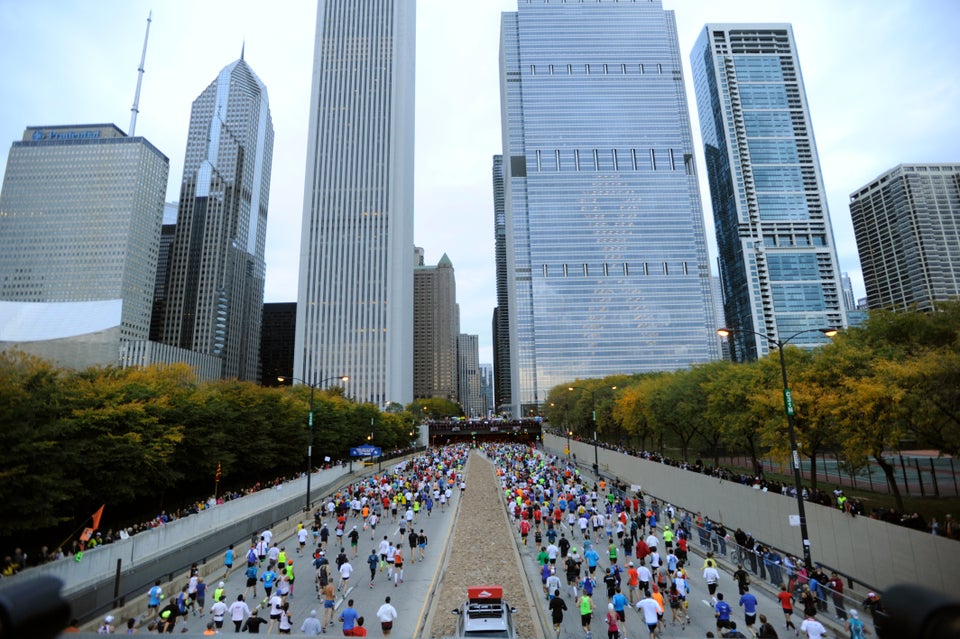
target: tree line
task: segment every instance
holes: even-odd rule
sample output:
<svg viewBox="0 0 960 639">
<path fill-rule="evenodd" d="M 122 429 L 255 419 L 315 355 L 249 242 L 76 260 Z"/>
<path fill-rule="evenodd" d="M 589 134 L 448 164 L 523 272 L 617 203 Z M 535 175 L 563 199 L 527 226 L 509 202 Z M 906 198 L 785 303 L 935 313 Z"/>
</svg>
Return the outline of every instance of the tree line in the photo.
<svg viewBox="0 0 960 639">
<path fill-rule="evenodd" d="M 169 511 L 213 496 L 219 467 L 221 491 L 241 490 L 275 478 L 296 476 L 306 471 L 310 390 L 308 386 L 269 388 L 238 381 L 199 382 L 187 365 L 139 368 L 95 368 L 79 371 L 62 370 L 41 359 L 18 352 L 4 352 L 0 354 L 0 469 L 0 537 L 22 538 L 24 533 L 39 534 L 80 526 L 102 504 L 108 504 L 103 525 L 123 526 L 122 514 Z M 371 443 L 386 450 L 408 447 L 417 434 L 413 414 L 397 405 L 382 413 L 376 405 L 356 403 L 346 398 L 341 387 L 314 391 L 314 465 L 320 467 L 326 458 L 347 461 L 350 447 Z"/>
<path fill-rule="evenodd" d="M 787 345 L 784 351 L 795 414 L 795 429 L 801 455 L 810 461 L 814 489 L 817 482 L 817 455 L 833 451 L 852 473 L 872 462 L 882 468 L 899 511 L 904 507 L 890 454 L 909 447 L 930 448 L 952 456 L 960 453 L 960 303 L 948 303 L 933 312 L 871 312 L 865 324 L 841 332 L 827 344 L 812 351 Z M 542 409 L 547 420 L 590 440 L 594 426 L 600 440 L 646 450 L 678 450 L 685 461 L 693 451 L 708 451 L 716 462 L 722 452 L 749 456 L 759 474 L 759 459 L 767 455 L 787 460 L 789 447 L 779 355 L 774 346 L 766 357 L 746 364 L 716 361 L 673 372 L 612 376 L 601 379 L 577 380 L 552 388 Z M 596 425 L 591 415 L 596 410 Z"/>
</svg>

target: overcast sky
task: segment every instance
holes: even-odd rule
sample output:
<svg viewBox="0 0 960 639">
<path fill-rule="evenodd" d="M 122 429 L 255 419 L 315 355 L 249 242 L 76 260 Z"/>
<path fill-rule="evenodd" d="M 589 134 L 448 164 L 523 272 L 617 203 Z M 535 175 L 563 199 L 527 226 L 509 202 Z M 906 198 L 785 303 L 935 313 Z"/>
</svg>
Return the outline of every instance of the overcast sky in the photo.
<svg viewBox="0 0 960 639">
<path fill-rule="evenodd" d="M 245 58 L 267 87 L 276 135 L 266 251 L 266 302 L 295 301 L 316 9 L 316 0 L 162 0 L 0 0 L 0 147 L 21 139 L 25 126 L 113 122 L 127 131 L 148 13 L 153 10 L 137 130 L 171 159 L 167 201 L 178 200 L 191 104 L 225 66 L 237 58 L 245 41 Z M 688 58 L 694 42 L 706 22 L 788 22 L 793 23 L 842 269 L 852 275 L 857 296 L 865 295 L 847 203 L 849 194 L 898 162 L 960 162 L 960 0 L 790 0 L 664 0 L 664 8 L 675 9 L 713 264 L 717 255 Z M 490 158 L 501 150 L 498 71 L 499 13 L 516 9 L 517 0 L 420 0 L 417 9 L 417 42 L 415 243 L 424 248 L 427 264 L 435 264 L 446 252 L 455 266 L 462 332 L 480 335 L 480 362 L 492 362 L 491 313 L 496 303 Z M 0 153 L 0 173 L 6 169 L 6 153 Z"/>
</svg>

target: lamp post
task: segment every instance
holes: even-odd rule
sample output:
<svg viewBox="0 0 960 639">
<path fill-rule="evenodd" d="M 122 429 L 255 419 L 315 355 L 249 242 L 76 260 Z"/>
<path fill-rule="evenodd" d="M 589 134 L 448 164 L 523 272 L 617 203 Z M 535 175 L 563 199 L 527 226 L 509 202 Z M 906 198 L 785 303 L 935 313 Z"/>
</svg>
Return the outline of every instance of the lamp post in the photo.
<svg viewBox="0 0 960 639">
<path fill-rule="evenodd" d="M 721 328 L 716 331 L 720 336 L 725 338 L 736 332 L 751 334 L 762 338 L 778 348 L 782 380 L 785 413 L 786 413 L 791 452 L 791 456 L 794 473 L 794 483 L 801 534 L 804 563 L 807 570 L 812 570 L 813 566 L 805 512 L 805 505 L 803 497 L 801 472 L 799 455 L 795 431 L 794 409 L 791 392 L 789 387 L 784 352 L 784 346 L 794 338 L 805 333 L 819 332 L 828 337 L 833 337 L 838 333 L 837 329 L 829 328 L 809 329 L 797 332 L 785 339 L 779 340 L 765 334 L 745 329 L 735 329 Z"/>
<path fill-rule="evenodd" d="M 567 390 L 570 391 L 578 390 L 589 393 L 591 398 L 591 418 L 593 429 L 593 441 L 595 457 L 593 468 L 595 475 L 599 476 L 598 449 L 596 416 L 595 397 L 593 391 L 587 388 L 583 387 L 570 386 Z"/>
<path fill-rule="evenodd" d="M 571 453 L 571 442 L 572 430 L 567 430 L 567 454 L 568 458 L 570 457 Z"/>
<path fill-rule="evenodd" d="M 308 449 L 307 454 L 308 460 L 307 475 L 305 511 L 309 513 L 311 506 L 311 478 L 313 470 L 312 461 L 313 435 L 314 395 L 316 388 L 323 385 L 325 382 L 337 379 L 343 382 L 349 381 L 349 376 L 342 375 L 322 379 L 318 382 L 311 384 L 300 378 L 285 376 L 278 376 L 278 381 L 283 382 L 287 381 L 294 382 L 299 382 L 310 387 L 310 398 L 308 420 Z"/>
</svg>

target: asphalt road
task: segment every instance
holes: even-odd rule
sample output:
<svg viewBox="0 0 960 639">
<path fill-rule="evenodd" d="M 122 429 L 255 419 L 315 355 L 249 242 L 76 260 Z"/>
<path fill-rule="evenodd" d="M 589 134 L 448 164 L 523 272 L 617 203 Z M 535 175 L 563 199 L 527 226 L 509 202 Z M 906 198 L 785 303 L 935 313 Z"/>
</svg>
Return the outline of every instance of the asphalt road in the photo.
<svg viewBox="0 0 960 639">
<path fill-rule="evenodd" d="M 452 528 L 459 499 L 456 489 L 444 512 L 436 506 L 430 516 L 422 511 L 413 525 L 418 532 L 422 528 L 429 538 L 423 561 L 411 561 L 406 534 L 401 538 L 398 522 L 390 521 L 389 513 L 378 525 L 375 534 L 364 530 L 360 518 L 348 517 L 346 528 L 347 534 L 355 524 L 361 532 L 356 557 L 352 557 L 348 538 L 344 536 L 344 547 L 355 570 L 344 591 L 336 593 L 335 607 L 337 618 L 350 599 L 354 600 L 354 607 L 364 619 L 370 636 L 383 636 L 376 613 L 388 595 L 399 614 L 390 636 L 399 638 L 412 637 L 419 630 L 427 611 L 427 599 L 438 576 L 443 550 Z M 319 619 L 323 618 L 323 603 L 317 597 L 312 560 L 313 539 L 309 539 L 303 556 L 297 555 L 295 549 L 300 547 L 295 534 L 286 538 L 274 540 L 287 549 L 287 556 L 293 560 L 296 577 L 293 596 L 288 597 L 293 625 L 293 635 L 299 635 L 302 622 L 315 610 Z M 386 534 L 394 543 L 402 542 L 405 560 L 404 581 L 396 585 L 387 579 L 387 571 L 378 572 L 372 588 L 366 558 Z M 176 635 L 186 626 L 191 634 L 202 632 L 211 618 L 209 609 L 213 602 L 212 594 L 224 572 L 218 571 L 208 579 L 206 610 L 204 615 L 191 615 L 178 621 Z M 226 603 L 230 605 L 245 589 L 245 548 L 237 548 L 235 566 L 226 581 Z M 339 550 L 335 536 L 331 534 L 326 557 L 331 561 L 330 577 L 338 581 L 334 560 Z M 342 636 L 341 623 L 325 628 L 328 635 Z M 233 634 L 234 629 L 228 614 L 222 633 Z M 256 601 L 250 592 L 245 599 L 252 609 Z M 261 608 L 259 616 L 269 618 L 269 609 Z M 261 582 L 256 590 L 261 600 L 264 596 Z M 335 527 L 335 521 L 325 520 L 331 532 Z M 277 634 L 278 629 L 275 623 L 270 634 Z M 261 629 L 261 634 L 268 630 L 265 624 Z M 313 523 L 305 520 L 308 527 Z"/>
</svg>

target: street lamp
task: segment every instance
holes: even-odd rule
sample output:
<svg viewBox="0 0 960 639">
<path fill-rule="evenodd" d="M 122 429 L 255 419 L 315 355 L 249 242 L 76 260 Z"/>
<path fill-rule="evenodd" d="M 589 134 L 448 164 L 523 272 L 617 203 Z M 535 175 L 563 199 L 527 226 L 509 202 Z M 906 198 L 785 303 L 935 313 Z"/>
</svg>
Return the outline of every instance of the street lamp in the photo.
<svg viewBox="0 0 960 639">
<path fill-rule="evenodd" d="M 799 455 L 795 431 L 794 412 L 791 391 L 789 387 L 784 352 L 784 346 L 794 338 L 805 333 L 819 332 L 832 339 L 838 332 L 835 328 L 819 328 L 800 331 L 782 340 L 775 339 L 769 335 L 745 329 L 735 329 L 721 328 L 716 331 L 720 336 L 725 338 L 736 332 L 751 334 L 762 338 L 778 348 L 782 378 L 784 405 L 787 419 L 792 461 L 794 472 L 794 482 L 801 533 L 804 563 L 808 571 L 813 569 L 802 488 L 802 480 Z"/>
<path fill-rule="evenodd" d="M 570 457 L 571 453 L 571 442 L 572 430 L 567 430 L 567 454 L 568 458 Z"/>
<path fill-rule="evenodd" d="M 575 390 L 580 390 L 589 393 L 591 398 L 591 419 L 593 427 L 593 442 L 595 455 L 595 459 L 593 467 L 594 472 L 599 478 L 598 448 L 596 415 L 595 402 L 595 397 L 593 391 L 587 388 L 582 387 L 570 386 L 567 390 L 571 392 Z"/>
<path fill-rule="evenodd" d="M 311 506 L 311 476 L 313 471 L 312 460 L 313 434 L 314 398 L 315 389 L 326 382 L 338 379 L 342 382 L 349 382 L 349 376 L 342 375 L 322 379 L 318 382 L 311 384 L 302 379 L 288 376 L 278 376 L 277 380 L 280 382 L 290 381 L 291 382 L 299 382 L 310 387 L 310 397 L 308 421 L 308 448 L 307 455 L 308 459 L 306 492 L 306 500 L 305 511 L 309 513 Z"/>
</svg>

